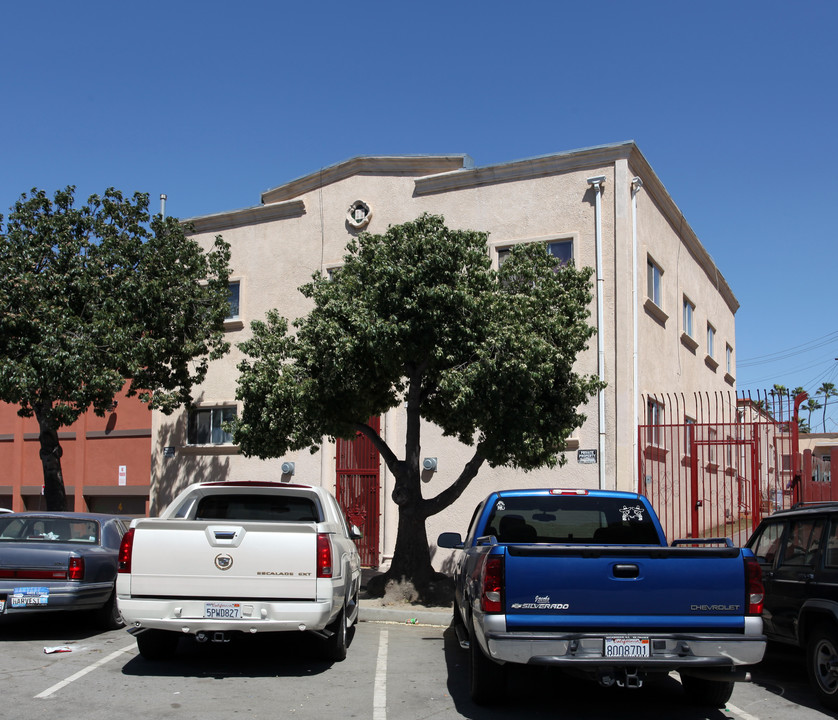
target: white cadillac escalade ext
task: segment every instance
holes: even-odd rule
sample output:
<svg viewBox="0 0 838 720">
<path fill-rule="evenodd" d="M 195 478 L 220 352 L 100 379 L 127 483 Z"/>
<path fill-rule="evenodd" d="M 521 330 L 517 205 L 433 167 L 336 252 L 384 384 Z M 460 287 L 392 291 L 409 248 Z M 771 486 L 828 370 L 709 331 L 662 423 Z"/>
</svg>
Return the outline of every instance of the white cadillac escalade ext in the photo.
<svg viewBox="0 0 838 720">
<path fill-rule="evenodd" d="M 361 533 L 355 526 L 349 526 L 335 498 L 323 488 L 272 482 L 206 482 L 188 486 L 158 518 L 133 520 L 120 548 L 116 603 L 128 627 L 135 631 L 139 650 L 144 659 L 162 659 L 174 653 L 180 635 L 194 635 L 200 641 L 224 642 L 231 633 L 310 631 L 323 637 L 326 657 L 337 662 L 345 658 L 349 634 L 358 618 L 360 582 L 360 558 L 354 541 Z"/>
</svg>

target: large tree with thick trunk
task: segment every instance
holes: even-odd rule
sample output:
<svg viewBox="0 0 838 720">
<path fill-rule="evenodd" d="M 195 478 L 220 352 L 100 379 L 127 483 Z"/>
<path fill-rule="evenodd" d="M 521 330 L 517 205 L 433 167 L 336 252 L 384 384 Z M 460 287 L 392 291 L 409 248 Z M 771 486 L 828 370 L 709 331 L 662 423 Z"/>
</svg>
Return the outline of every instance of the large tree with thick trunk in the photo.
<svg viewBox="0 0 838 720">
<path fill-rule="evenodd" d="M 112 188 L 77 208 L 71 186 L 50 197 L 35 189 L 15 202 L 5 223 L 0 215 L 0 380 L 0 400 L 20 406 L 19 414 L 38 419 L 46 505 L 49 510 L 67 509 L 58 432 L 89 409 L 104 415 L 128 380 L 127 395 L 134 395 L 167 413 L 191 400 L 191 388 L 204 379 L 209 361 L 228 351 L 223 324 L 229 308 L 229 246 L 219 237 L 209 253 L 188 237 L 177 218 L 148 215 L 148 195 L 138 193 L 128 199 Z"/>
<path fill-rule="evenodd" d="M 454 503 L 484 464 L 530 469 L 562 463 L 566 439 L 585 419 L 578 409 L 602 386 L 598 379 L 574 371 L 575 360 L 595 332 L 588 323 L 591 269 L 559 264 L 540 243 L 516 246 L 498 272 L 491 268 L 486 233 L 449 229 L 440 216 L 424 215 L 415 221 L 391 227 L 382 235 L 364 233 L 348 244 L 343 266 L 329 278 L 317 274 L 300 291 L 314 303 L 309 314 L 293 322 L 294 332 L 276 310 L 252 325 L 253 337 L 239 346 L 248 357 L 240 365 L 238 396 L 245 405 L 235 428 L 235 439 L 244 454 L 267 459 L 305 448 L 317 449 L 326 438 L 353 438 L 359 432 L 370 438 L 394 477 L 393 500 L 400 513 L 392 566 L 368 588 L 381 594 L 388 579 L 412 581 L 421 599 L 429 596 L 437 576 L 432 567 L 425 520 Z M 423 497 L 420 464 L 422 420 L 433 423 L 474 451 L 445 490 L 433 497 Z M 406 429 L 402 455 L 368 425 L 368 418 L 404 407 Z"/>
</svg>

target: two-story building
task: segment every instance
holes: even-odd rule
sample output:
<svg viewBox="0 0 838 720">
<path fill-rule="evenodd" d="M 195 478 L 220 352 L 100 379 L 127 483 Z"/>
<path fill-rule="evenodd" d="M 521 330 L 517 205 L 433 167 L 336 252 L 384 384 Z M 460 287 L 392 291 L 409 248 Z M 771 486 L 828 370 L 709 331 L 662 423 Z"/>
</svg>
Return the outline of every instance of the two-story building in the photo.
<svg viewBox="0 0 838 720">
<path fill-rule="evenodd" d="M 578 361 L 582 373 L 599 373 L 608 387 L 584 409 L 588 420 L 569 437 L 566 465 L 528 473 L 485 467 L 454 506 L 429 520 L 429 538 L 446 528 L 464 530 L 473 507 L 489 490 L 502 487 L 541 486 L 636 489 L 638 470 L 638 426 L 648 417 L 657 422 L 684 422 L 684 418 L 669 418 L 665 404 L 645 397 L 665 397 L 665 392 L 729 392 L 735 387 L 735 313 L 739 305 L 728 284 L 635 143 L 625 142 L 482 167 L 463 155 L 353 158 L 264 192 L 257 206 L 190 219 L 196 239 L 207 248 L 218 233 L 232 246 L 231 314 L 226 327 L 233 351 L 213 364 L 192 408 L 170 416 L 152 414 L 151 510 L 160 509 L 187 483 L 203 479 L 291 480 L 322 485 L 339 495 L 349 513 L 366 524 L 366 564 L 385 565 L 395 543 L 397 509 L 390 499 L 392 478 L 373 450 L 326 442 L 318 453 L 301 452 L 268 461 L 242 457 L 223 429 L 223 421 L 240 411 L 236 398 L 237 363 L 243 358 L 235 344 L 249 337 L 249 324 L 274 307 L 289 320 L 304 315 L 311 307 L 297 289 L 315 273 L 327 273 L 341 265 L 347 242 L 361 231 L 376 233 L 425 213 L 441 214 L 449 227 L 488 231 L 491 260 L 498 264 L 513 244 L 542 242 L 557 256 L 594 269 L 591 319 L 598 332 Z M 423 430 L 422 456 L 436 459 L 436 469 L 423 472 L 427 495 L 435 495 L 458 475 L 472 451 L 427 425 Z M 403 446 L 404 416 L 397 408 L 379 419 L 382 435 L 398 454 Z"/>
</svg>

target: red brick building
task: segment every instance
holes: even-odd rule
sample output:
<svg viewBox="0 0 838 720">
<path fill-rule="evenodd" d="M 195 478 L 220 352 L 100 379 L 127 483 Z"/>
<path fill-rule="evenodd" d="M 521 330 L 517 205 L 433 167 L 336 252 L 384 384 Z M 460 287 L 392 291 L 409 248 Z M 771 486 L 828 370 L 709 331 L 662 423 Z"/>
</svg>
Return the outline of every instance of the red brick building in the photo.
<svg viewBox="0 0 838 720">
<path fill-rule="evenodd" d="M 63 453 L 61 461 L 67 496 L 67 510 L 109 512 L 131 515 L 147 515 L 151 466 L 151 411 L 135 397 L 129 398 L 119 394 L 115 408 L 103 417 L 98 417 L 90 410 L 71 426 L 62 428 L 58 434 Z M 0 466 L 5 470 L 0 477 L 0 506 L 17 511 L 46 509 L 43 493 L 43 471 L 39 455 L 38 426 L 35 418 L 20 418 L 16 406 L 0 403 Z"/>
</svg>

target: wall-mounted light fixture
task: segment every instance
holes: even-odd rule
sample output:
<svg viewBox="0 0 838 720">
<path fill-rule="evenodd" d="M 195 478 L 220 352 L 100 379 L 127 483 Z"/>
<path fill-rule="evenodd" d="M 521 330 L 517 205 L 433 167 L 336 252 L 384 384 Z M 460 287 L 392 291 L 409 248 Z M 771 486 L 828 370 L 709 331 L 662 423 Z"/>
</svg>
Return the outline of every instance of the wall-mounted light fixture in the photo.
<svg viewBox="0 0 838 720">
<path fill-rule="evenodd" d="M 436 472 L 438 469 L 438 461 L 436 457 L 427 457 L 423 459 L 422 467 L 424 471 Z"/>
<path fill-rule="evenodd" d="M 290 475 L 295 475 L 295 462 L 284 462 L 281 466 L 281 470 L 283 474 Z"/>
</svg>

